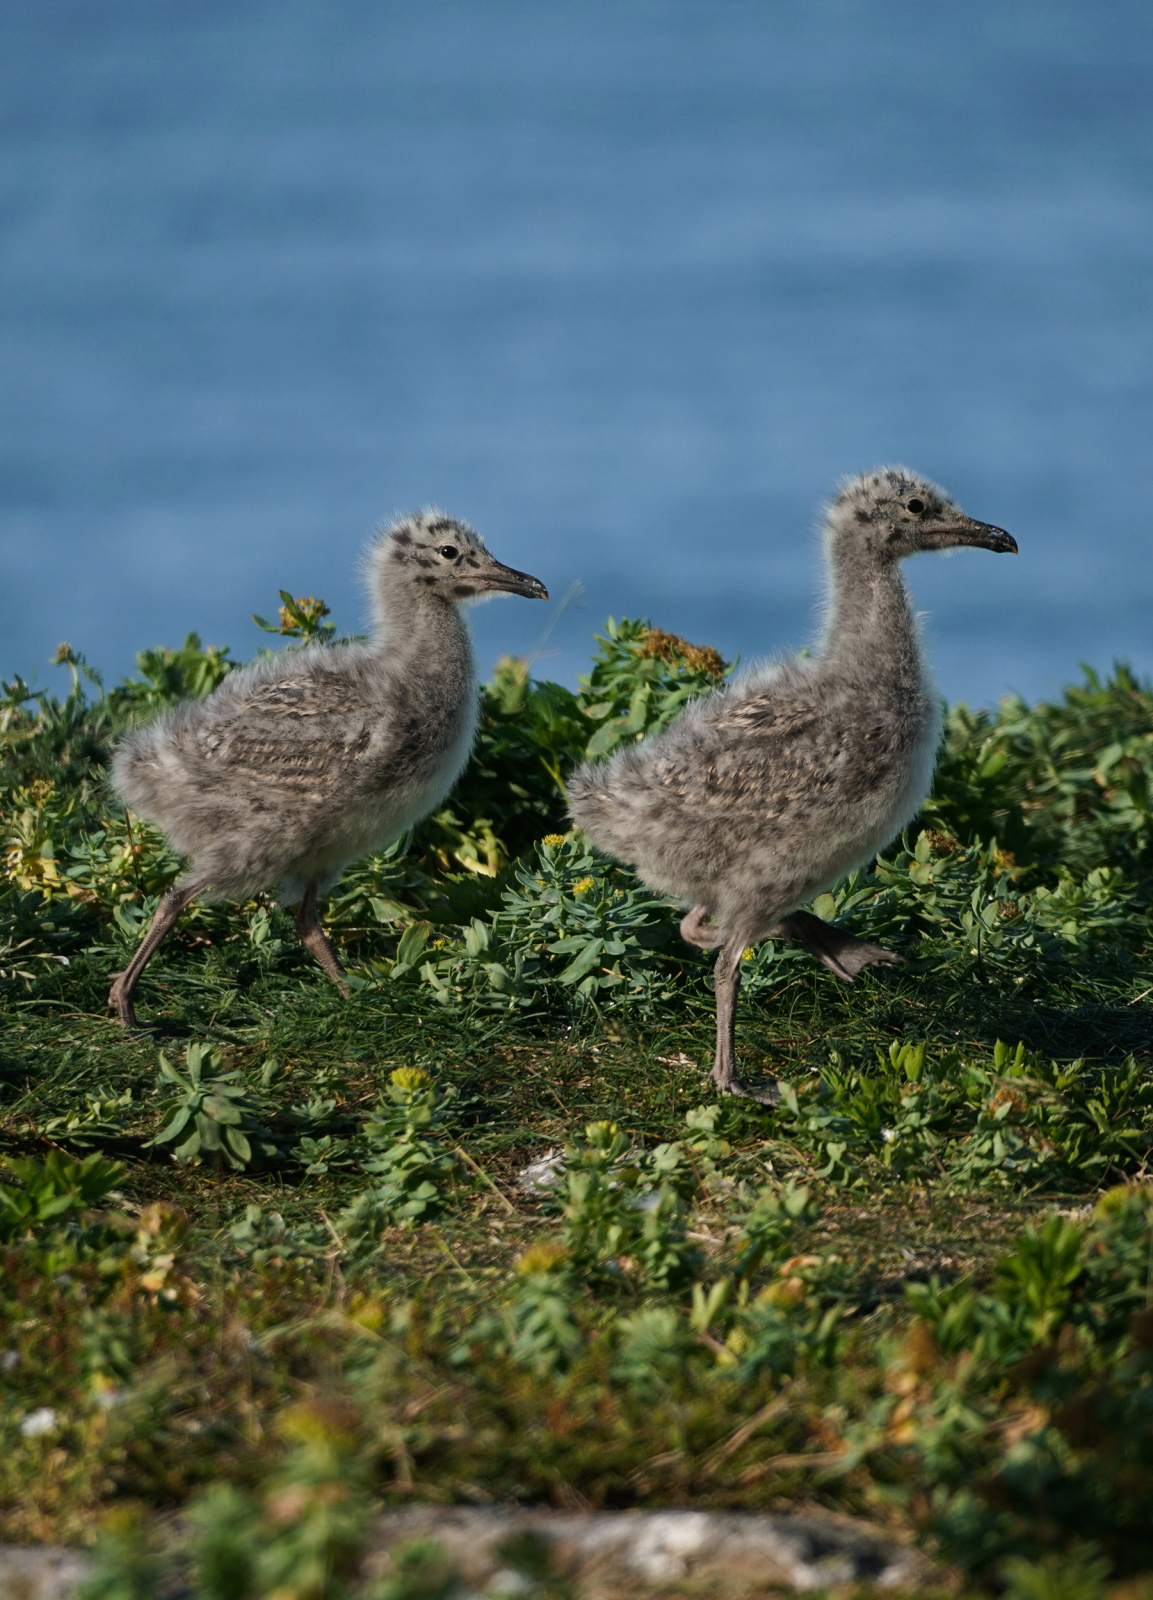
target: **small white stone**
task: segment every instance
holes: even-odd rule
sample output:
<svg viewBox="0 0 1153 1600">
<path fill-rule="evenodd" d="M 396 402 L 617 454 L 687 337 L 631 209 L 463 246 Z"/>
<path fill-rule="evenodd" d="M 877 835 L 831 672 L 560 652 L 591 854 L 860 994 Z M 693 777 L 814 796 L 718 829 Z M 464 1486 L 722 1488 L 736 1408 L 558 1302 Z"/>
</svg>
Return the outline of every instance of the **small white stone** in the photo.
<svg viewBox="0 0 1153 1600">
<path fill-rule="evenodd" d="M 58 1424 L 58 1415 L 55 1409 L 48 1407 L 41 1407 L 26 1415 L 20 1425 L 20 1434 L 27 1438 L 39 1437 L 55 1430 Z"/>
<path fill-rule="evenodd" d="M 690 1570 L 690 1557 L 699 1552 L 709 1532 L 708 1514 L 697 1512 L 666 1512 L 653 1514 L 642 1526 L 628 1554 L 628 1564 L 650 1582 L 674 1582 L 687 1576 Z"/>
<path fill-rule="evenodd" d="M 562 1178 L 565 1166 L 563 1154 L 559 1148 L 554 1148 L 527 1165 L 519 1174 L 518 1181 L 521 1188 L 529 1192 L 549 1191 L 557 1186 Z"/>
<path fill-rule="evenodd" d="M 506 1597 L 510 1600 L 517 1596 L 528 1595 L 536 1592 L 536 1586 L 530 1579 L 510 1568 L 502 1568 L 492 1575 L 484 1591 L 486 1595 Z"/>
</svg>

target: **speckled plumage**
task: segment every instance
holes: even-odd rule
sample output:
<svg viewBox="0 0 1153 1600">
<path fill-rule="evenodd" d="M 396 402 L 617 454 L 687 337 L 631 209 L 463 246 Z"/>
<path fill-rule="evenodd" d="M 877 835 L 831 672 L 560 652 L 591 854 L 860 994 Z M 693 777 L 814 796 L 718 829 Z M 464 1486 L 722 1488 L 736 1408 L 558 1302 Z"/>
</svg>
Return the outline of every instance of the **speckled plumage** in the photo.
<svg viewBox="0 0 1153 1600">
<path fill-rule="evenodd" d="M 539 581 L 496 562 L 477 533 L 459 520 L 431 510 L 398 520 L 375 542 L 367 565 L 376 625 L 370 642 L 292 650 L 233 672 L 206 700 L 185 702 L 152 724 L 129 733 L 116 749 L 111 778 L 117 794 L 132 810 L 154 822 L 190 863 L 188 874 L 169 892 L 130 967 L 115 981 L 109 1001 L 127 1024 L 133 1021 L 131 995 L 144 964 L 186 904 L 198 896 L 240 898 L 275 887 L 286 904 L 300 902 L 299 931 L 327 972 L 340 983 L 340 967 L 315 917 L 315 903 L 350 862 L 396 838 L 437 805 L 465 767 L 475 733 L 478 693 L 471 643 L 459 606 L 464 602 L 499 590 L 548 598 Z"/>
<path fill-rule="evenodd" d="M 902 468 L 886 468 L 845 483 L 827 508 L 825 530 L 830 595 L 824 636 L 814 654 L 757 668 L 694 704 L 664 733 L 619 752 L 609 763 L 580 768 L 568 785 L 572 817 L 598 847 L 632 864 L 645 883 L 692 906 L 681 929 L 688 940 L 705 948 L 724 946 L 717 961 L 718 1043 L 714 1077 L 720 1087 L 743 1092 L 735 1074 L 732 1029 L 740 956 L 746 946 L 774 932 L 798 939 L 848 981 L 864 964 L 886 964 L 896 958 L 796 910 L 889 842 L 914 815 L 929 791 L 940 730 L 938 704 L 899 567 L 900 560 L 920 550 L 979 543 L 998 550 L 1016 549 L 1008 534 L 968 518 L 936 487 Z"/>
</svg>

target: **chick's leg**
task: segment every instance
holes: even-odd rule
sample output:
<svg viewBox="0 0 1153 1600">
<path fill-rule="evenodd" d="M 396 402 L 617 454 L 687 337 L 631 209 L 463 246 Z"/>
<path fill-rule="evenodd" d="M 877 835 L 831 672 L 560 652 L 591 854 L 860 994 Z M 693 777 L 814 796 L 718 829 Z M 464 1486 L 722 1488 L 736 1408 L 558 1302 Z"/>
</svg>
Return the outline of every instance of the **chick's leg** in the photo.
<svg viewBox="0 0 1153 1600">
<path fill-rule="evenodd" d="M 191 878 L 175 885 L 163 898 L 142 941 L 125 970 L 114 975 L 108 998 L 108 1006 L 115 1011 L 121 1023 L 127 1027 L 136 1027 L 136 1022 L 133 1001 L 133 993 L 139 978 L 153 953 L 174 925 L 182 912 L 200 890 L 206 885 Z"/>
<path fill-rule="evenodd" d="M 344 980 L 344 971 L 317 917 L 316 910 L 318 883 L 314 879 L 306 886 L 296 917 L 296 927 L 299 937 L 340 991 L 345 998 L 349 997 L 350 990 Z"/>
<path fill-rule="evenodd" d="M 779 1103 L 780 1093 L 775 1080 L 771 1079 L 758 1088 L 751 1088 L 740 1082 L 735 1065 L 735 1032 L 736 1006 L 741 980 L 740 965 L 747 942 L 745 936 L 729 938 L 718 955 L 714 970 L 717 1030 L 715 1062 L 711 1077 L 720 1091 L 770 1104 Z"/>
<path fill-rule="evenodd" d="M 857 974 L 867 966 L 890 966 L 902 963 L 902 956 L 871 943 L 865 942 L 805 911 L 796 911 L 779 922 L 768 932 L 767 937 L 782 937 L 802 945 L 842 980 L 851 983 Z"/>
</svg>

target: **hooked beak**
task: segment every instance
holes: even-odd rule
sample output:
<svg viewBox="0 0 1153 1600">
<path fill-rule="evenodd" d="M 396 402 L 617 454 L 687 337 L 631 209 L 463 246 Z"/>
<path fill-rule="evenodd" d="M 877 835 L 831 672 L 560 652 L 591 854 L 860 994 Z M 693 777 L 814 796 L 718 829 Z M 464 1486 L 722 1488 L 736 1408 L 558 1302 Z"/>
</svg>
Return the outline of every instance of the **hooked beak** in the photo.
<svg viewBox="0 0 1153 1600">
<path fill-rule="evenodd" d="M 958 546 L 969 546 L 985 548 L 998 553 L 1018 553 L 1018 547 L 1014 538 L 1001 528 L 968 518 L 963 518 L 956 522 L 941 526 L 924 528 L 922 535 L 925 544 L 930 548 L 944 548 Z"/>
<path fill-rule="evenodd" d="M 519 570 L 494 562 L 492 567 L 479 574 L 477 579 L 480 589 L 518 594 L 527 598 L 549 599 L 548 590 L 540 580 Z"/>
</svg>

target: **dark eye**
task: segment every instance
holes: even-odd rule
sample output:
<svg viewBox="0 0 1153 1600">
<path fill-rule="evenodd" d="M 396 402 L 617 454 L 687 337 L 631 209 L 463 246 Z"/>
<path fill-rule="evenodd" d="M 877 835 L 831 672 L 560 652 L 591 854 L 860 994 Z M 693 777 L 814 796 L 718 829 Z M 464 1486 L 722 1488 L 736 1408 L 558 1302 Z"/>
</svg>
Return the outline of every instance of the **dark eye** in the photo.
<svg viewBox="0 0 1153 1600">
<path fill-rule="evenodd" d="M 906 509 L 914 513 L 920 513 L 925 509 L 923 500 L 917 497 L 913 497 L 906 504 Z"/>
<path fill-rule="evenodd" d="M 439 547 L 438 553 L 444 560 L 455 560 L 459 553 L 458 549 L 450 544 Z"/>
</svg>

